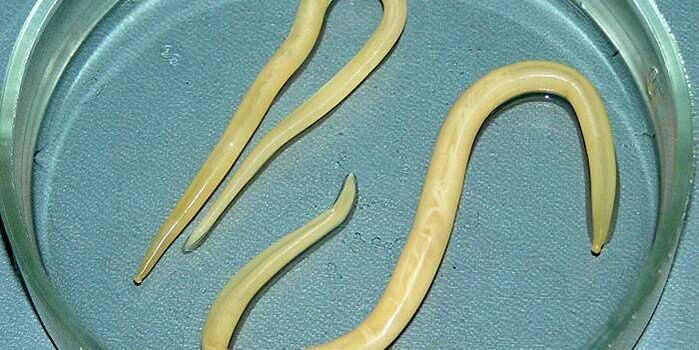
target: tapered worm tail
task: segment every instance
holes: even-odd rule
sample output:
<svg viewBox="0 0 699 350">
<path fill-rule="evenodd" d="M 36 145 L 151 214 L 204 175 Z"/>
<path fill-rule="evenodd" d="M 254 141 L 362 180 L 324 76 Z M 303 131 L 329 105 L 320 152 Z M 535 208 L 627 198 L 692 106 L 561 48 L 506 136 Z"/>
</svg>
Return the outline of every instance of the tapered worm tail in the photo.
<svg viewBox="0 0 699 350">
<path fill-rule="evenodd" d="M 493 110 L 507 101 L 526 93 L 545 93 L 558 95 L 568 100 L 577 114 L 588 159 L 593 229 L 592 252 L 599 252 L 607 240 L 609 234 L 616 191 L 616 166 L 614 146 L 610 127 L 602 101 L 596 90 L 586 78 L 572 68 L 554 63 L 542 61 L 530 61 L 511 65 L 495 70 L 477 82 L 461 96 L 449 113 L 441 129 L 435 146 L 411 232 L 384 293 L 371 313 L 359 326 L 345 335 L 314 349 L 384 349 L 394 341 L 412 318 L 426 294 L 439 267 L 451 233 L 461 194 L 469 156 L 478 131 L 484 121 Z"/>
<path fill-rule="evenodd" d="M 300 106 L 268 133 L 253 149 L 240 166 L 236 170 L 230 181 L 191 234 L 185 246 L 185 250 L 195 249 L 207 234 L 213 225 L 244 187 L 271 157 L 287 143 L 306 129 L 318 121 L 343 100 L 371 73 L 388 54 L 398 40 L 405 26 L 407 13 L 407 5 L 406 0 L 382 0 L 384 13 L 381 22 L 369 40 L 363 47 L 341 70 L 306 102 Z"/>
<path fill-rule="evenodd" d="M 249 262 L 230 279 L 218 296 L 211 308 L 203 330 L 201 348 L 209 350 L 218 349 L 228 349 L 232 335 L 239 320 L 251 300 L 268 281 L 296 257 L 316 242 L 341 224 L 348 216 L 354 204 L 356 195 L 356 185 L 354 175 L 350 174 L 346 179 L 342 189 L 333 206 L 298 229 L 288 234 L 258 255 Z"/>
<path fill-rule="evenodd" d="M 258 126 L 278 93 L 290 77 L 306 59 L 314 46 L 322 27 L 329 0 L 301 0 L 294 23 L 286 39 L 264 67 L 249 89 L 219 141 L 171 213 L 157 233 L 146 253 L 134 278 L 134 282 L 139 283 L 147 276 L 165 251 L 193 218 L 223 179 L 234 163 Z"/>
</svg>

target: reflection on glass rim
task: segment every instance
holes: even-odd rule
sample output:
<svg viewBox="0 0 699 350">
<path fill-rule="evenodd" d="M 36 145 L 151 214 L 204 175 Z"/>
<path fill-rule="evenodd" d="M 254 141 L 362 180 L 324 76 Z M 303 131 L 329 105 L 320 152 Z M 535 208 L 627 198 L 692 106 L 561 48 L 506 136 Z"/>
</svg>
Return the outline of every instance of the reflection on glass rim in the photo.
<svg viewBox="0 0 699 350">
<path fill-rule="evenodd" d="M 61 75 L 73 55 L 98 22 L 118 1 L 39 0 L 23 27 L 10 59 L 3 88 L 0 109 L 0 208 L 14 257 L 35 307 L 55 344 L 60 348 L 91 349 L 104 348 L 103 344 L 86 328 L 65 303 L 49 280 L 41 260 L 34 235 L 31 206 L 31 168 L 38 131 L 51 95 Z M 679 51 L 665 23 L 652 0 L 570 0 L 593 19 L 619 50 L 643 95 L 657 133 L 658 152 L 660 159 L 660 211 L 653 245 L 640 277 L 626 301 L 585 348 L 631 348 L 636 343 L 656 306 L 666 282 L 682 229 L 691 187 L 693 168 L 692 122 L 688 87 Z"/>
</svg>

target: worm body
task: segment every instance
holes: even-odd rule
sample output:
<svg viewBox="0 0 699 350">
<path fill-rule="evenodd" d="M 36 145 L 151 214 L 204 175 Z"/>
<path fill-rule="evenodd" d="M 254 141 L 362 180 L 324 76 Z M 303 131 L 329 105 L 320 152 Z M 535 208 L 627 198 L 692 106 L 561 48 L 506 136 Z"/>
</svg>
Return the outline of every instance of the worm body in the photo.
<svg viewBox="0 0 699 350">
<path fill-rule="evenodd" d="M 244 187 L 270 158 L 292 139 L 319 120 L 349 95 L 378 65 L 388 54 L 399 38 L 404 28 L 407 14 L 407 0 L 382 0 L 384 13 L 380 24 L 367 42 L 357 54 L 330 80 L 311 97 L 277 125 L 253 148 L 251 152 L 235 171 L 230 181 L 213 203 L 197 226 L 192 232 L 185 245 L 185 250 L 195 249 L 205 237 L 213 225 Z"/>
<path fill-rule="evenodd" d="M 296 257 L 328 233 L 345 221 L 353 206 L 356 195 L 356 184 L 354 175 L 350 174 L 346 179 L 342 189 L 333 206 L 298 229 L 288 234 L 251 260 L 228 281 L 212 306 L 203 329 L 201 348 L 207 350 L 228 349 L 231 338 L 237 324 L 248 304 L 257 293 L 271 278 Z"/>
<path fill-rule="evenodd" d="M 263 118 L 277 94 L 290 77 L 306 59 L 314 46 L 322 27 L 329 0 L 301 0 L 293 25 L 286 39 L 263 68 L 243 99 L 217 144 L 181 198 L 156 234 L 143 259 L 136 274 L 133 279 L 136 284 L 141 283 L 167 249 L 197 213 L 218 186 L 237 159 Z"/>
<path fill-rule="evenodd" d="M 602 101 L 596 90 L 586 78 L 573 69 L 563 65 L 544 61 L 528 61 L 503 67 L 490 73 L 478 81 L 461 96 L 449 112 L 437 139 L 410 234 L 385 291 L 373 310 L 357 328 L 330 342 L 314 349 L 385 349 L 394 341 L 412 318 L 425 296 L 436 274 L 450 237 L 462 190 L 469 157 L 476 135 L 482 124 L 495 108 L 512 99 L 527 93 L 544 93 L 558 95 L 568 100 L 577 114 L 588 158 L 593 230 L 592 251 L 598 254 L 608 238 L 616 192 L 616 168 L 614 146 L 610 127 Z"/>
</svg>

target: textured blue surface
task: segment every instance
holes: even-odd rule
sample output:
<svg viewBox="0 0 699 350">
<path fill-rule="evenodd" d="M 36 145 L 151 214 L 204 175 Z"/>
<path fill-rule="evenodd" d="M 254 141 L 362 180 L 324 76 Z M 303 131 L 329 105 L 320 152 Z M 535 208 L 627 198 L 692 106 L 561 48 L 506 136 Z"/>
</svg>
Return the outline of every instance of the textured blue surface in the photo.
<svg viewBox="0 0 699 350">
<path fill-rule="evenodd" d="M 457 1 L 450 12 L 441 2 L 412 2 L 428 9 L 411 14 L 407 31 L 391 57 L 362 87 L 325 121 L 282 153 L 250 186 L 199 251 L 183 257 L 179 240 L 142 287 L 136 288 L 128 280 L 146 243 L 168 209 L 196 170 L 261 64 L 284 34 L 294 11 L 290 4 L 272 11 L 271 2 L 222 1 L 196 7 L 177 1 L 126 2 L 91 37 L 62 82 L 41 139 L 36 161 L 37 218 L 43 252 L 53 281 L 90 326 L 114 348 L 195 347 L 206 308 L 229 275 L 276 238 L 299 225 L 331 202 L 345 173 L 356 172 L 361 194 L 352 221 L 277 281 L 258 302 L 237 336 L 239 348 L 273 348 L 282 344 L 292 348 L 329 338 L 353 326 L 365 315 L 385 284 L 410 222 L 436 131 L 453 100 L 463 88 L 493 67 L 530 57 L 560 60 L 581 69 L 600 87 L 612 117 L 620 165 L 621 206 L 614 239 L 600 259 L 587 253 L 583 159 L 574 122 L 565 109 L 549 103 L 534 102 L 511 107 L 493 119 L 475 149 L 453 238 L 434 287 L 416 319 L 394 348 L 435 348 L 434 339 L 440 339 L 439 348 L 540 346 L 567 347 L 587 339 L 623 297 L 638 272 L 654 223 L 654 179 L 651 142 L 642 110 L 624 70 L 604 42 L 574 10 L 554 10 L 549 2 Z M 278 100 L 259 131 L 265 131 L 334 73 L 367 37 L 381 14 L 376 1 L 343 1 L 331 11 L 322 41 L 306 68 Z M 692 320 L 697 304 L 697 215 L 692 215 L 666 295 L 640 348 L 686 348 L 699 333 Z M 18 287 L 3 290 L 3 300 L 18 300 L 3 325 L 3 334 L 16 349 L 48 345 Z M 691 7 L 663 4 L 682 26 L 676 32 L 689 55 L 697 56 L 691 25 Z M 4 278 L 17 287 L 8 264 L 1 264 Z M 12 18 L 23 18 L 27 7 L 16 6 Z M 9 29 L 3 40 L 9 41 L 16 30 Z M 221 37 L 221 33 L 249 33 Z"/>
</svg>

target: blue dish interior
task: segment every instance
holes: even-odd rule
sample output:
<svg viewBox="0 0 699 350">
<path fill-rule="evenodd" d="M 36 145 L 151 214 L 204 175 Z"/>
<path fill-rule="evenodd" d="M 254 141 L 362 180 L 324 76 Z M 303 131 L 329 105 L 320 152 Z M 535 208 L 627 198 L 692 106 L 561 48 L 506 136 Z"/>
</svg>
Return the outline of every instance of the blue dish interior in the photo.
<svg viewBox="0 0 699 350">
<path fill-rule="evenodd" d="M 451 0 L 445 1 L 411 1 L 406 32 L 388 59 L 345 102 L 276 157 L 236 201 L 202 247 L 186 256 L 181 250 L 185 236 L 179 238 L 143 284 L 137 288 L 130 280 L 149 241 L 206 157 L 253 79 L 288 31 L 298 3 L 259 0 L 239 1 L 128 0 L 120 4 L 90 35 L 61 80 L 42 127 L 34 165 L 35 222 L 43 258 L 53 282 L 81 318 L 111 348 L 196 348 L 209 305 L 230 276 L 259 252 L 330 205 L 348 171 L 357 174 L 359 193 L 353 217 L 273 282 L 253 305 L 235 337 L 235 348 L 295 349 L 328 340 L 354 327 L 368 314 L 385 286 L 409 230 L 437 132 L 450 106 L 464 89 L 491 69 L 525 59 L 547 59 L 569 64 L 587 75 L 599 88 L 608 109 L 616 143 L 620 187 L 618 213 L 612 239 L 598 258 L 589 252 L 586 161 L 575 119 L 567 105 L 534 98 L 506 106 L 490 118 L 473 152 L 452 237 L 438 277 L 417 316 L 395 344 L 393 349 L 454 348 L 576 347 L 591 338 L 620 304 L 636 279 L 652 241 L 657 211 L 657 171 L 653 132 L 642 101 L 622 59 L 589 19 L 566 1 Z M 250 145 L 328 80 L 365 42 L 382 16 L 379 0 L 334 1 L 316 51 L 275 102 Z"/>
</svg>

